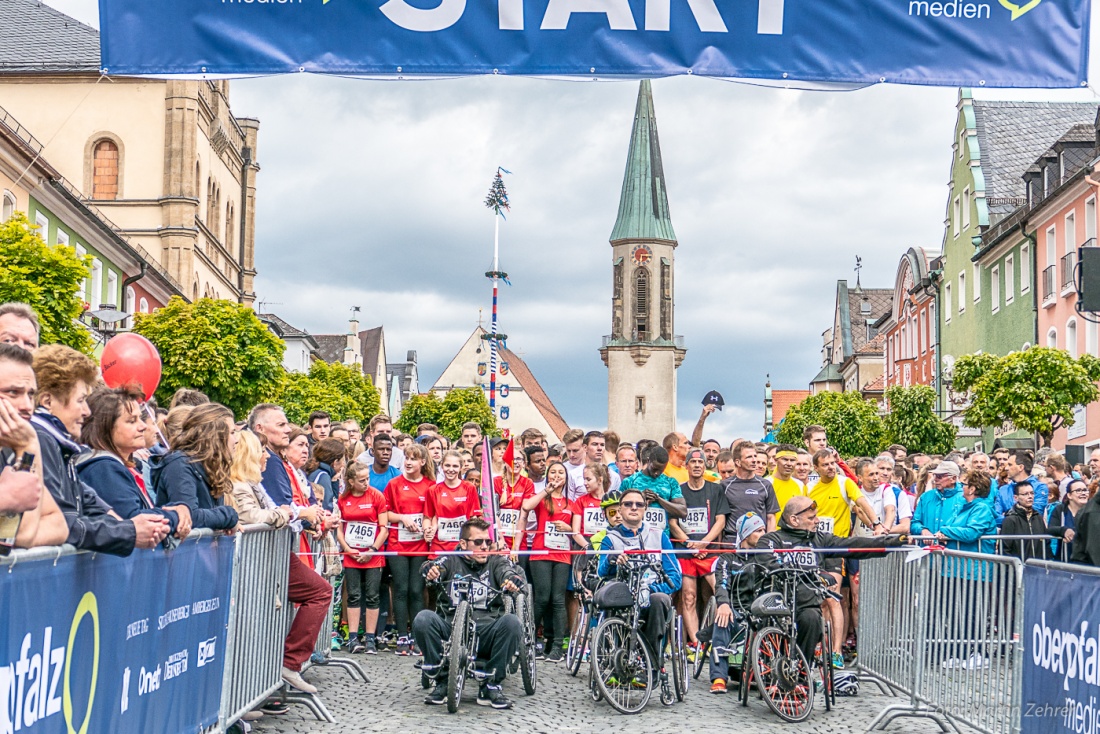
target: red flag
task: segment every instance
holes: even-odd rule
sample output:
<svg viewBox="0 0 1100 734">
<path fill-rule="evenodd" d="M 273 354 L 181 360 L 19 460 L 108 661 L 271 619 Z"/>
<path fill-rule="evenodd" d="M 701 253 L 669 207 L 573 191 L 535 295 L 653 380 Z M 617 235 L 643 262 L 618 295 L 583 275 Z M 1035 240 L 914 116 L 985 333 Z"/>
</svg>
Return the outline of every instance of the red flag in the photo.
<svg viewBox="0 0 1100 734">
<path fill-rule="evenodd" d="M 514 469 L 514 441 L 510 440 L 509 441 L 503 455 L 503 464 L 510 469 Z"/>
</svg>

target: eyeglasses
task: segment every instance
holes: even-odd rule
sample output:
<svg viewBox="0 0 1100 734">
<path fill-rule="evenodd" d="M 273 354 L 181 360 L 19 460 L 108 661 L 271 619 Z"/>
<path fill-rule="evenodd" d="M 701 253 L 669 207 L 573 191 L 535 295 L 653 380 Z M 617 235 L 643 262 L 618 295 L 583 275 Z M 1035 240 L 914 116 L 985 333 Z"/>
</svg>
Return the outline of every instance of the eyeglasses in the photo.
<svg viewBox="0 0 1100 734">
<path fill-rule="evenodd" d="M 476 538 L 474 539 L 467 539 L 467 544 L 476 547 L 489 547 L 492 541 L 488 538 Z"/>
<path fill-rule="evenodd" d="M 631 501 L 621 502 L 621 507 L 625 508 L 634 509 L 640 509 L 646 507 L 646 503 L 642 502 Z"/>
</svg>

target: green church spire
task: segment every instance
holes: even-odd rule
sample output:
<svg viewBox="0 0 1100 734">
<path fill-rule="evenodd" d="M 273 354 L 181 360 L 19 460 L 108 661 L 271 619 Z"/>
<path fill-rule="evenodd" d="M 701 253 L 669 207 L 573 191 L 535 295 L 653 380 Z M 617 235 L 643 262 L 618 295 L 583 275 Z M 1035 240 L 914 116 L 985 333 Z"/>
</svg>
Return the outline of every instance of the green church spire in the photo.
<svg viewBox="0 0 1100 734">
<path fill-rule="evenodd" d="M 617 219 L 610 238 L 611 242 L 630 239 L 676 241 L 668 207 L 661 153 L 659 143 L 650 80 L 642 80 L 640 85 Z"/>
</svg>

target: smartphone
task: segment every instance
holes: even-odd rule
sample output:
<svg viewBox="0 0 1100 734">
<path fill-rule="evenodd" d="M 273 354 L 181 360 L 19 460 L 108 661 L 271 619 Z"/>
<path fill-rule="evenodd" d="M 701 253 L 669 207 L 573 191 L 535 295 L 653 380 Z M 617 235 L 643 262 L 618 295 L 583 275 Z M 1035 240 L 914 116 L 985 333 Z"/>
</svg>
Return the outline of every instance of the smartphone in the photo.
<svg viewBox="0 0 1100 734">
<path fill-rule="evenodd" d="M 0 556 L 7 556 L 14 548 L 23 513 L 12 514 L 4 513 L 0 513 Z"/>
</svg>

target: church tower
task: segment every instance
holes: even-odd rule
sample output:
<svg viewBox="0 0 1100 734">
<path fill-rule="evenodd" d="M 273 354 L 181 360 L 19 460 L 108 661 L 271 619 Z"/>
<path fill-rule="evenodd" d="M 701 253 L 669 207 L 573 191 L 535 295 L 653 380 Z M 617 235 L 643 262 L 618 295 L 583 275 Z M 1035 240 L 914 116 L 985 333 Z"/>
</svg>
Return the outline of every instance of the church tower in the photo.
<svg viewBox="0 0 1100 734">
<path fill-rule="evenodd" d="M 626 441 L 634 442 L 641 438 L 661 439 L 676 428 L 676 371 L 685 357 L 682 339 L 674 331 L 674 254 L 677 242 L 670 218 L 650 81 L 641 81 L 617 218 L 611 236 L 613 282 L 611 335 L 604 337 L 600 354 L 609 371 L 608 396 L 608 427 Z"/>
</svg>

